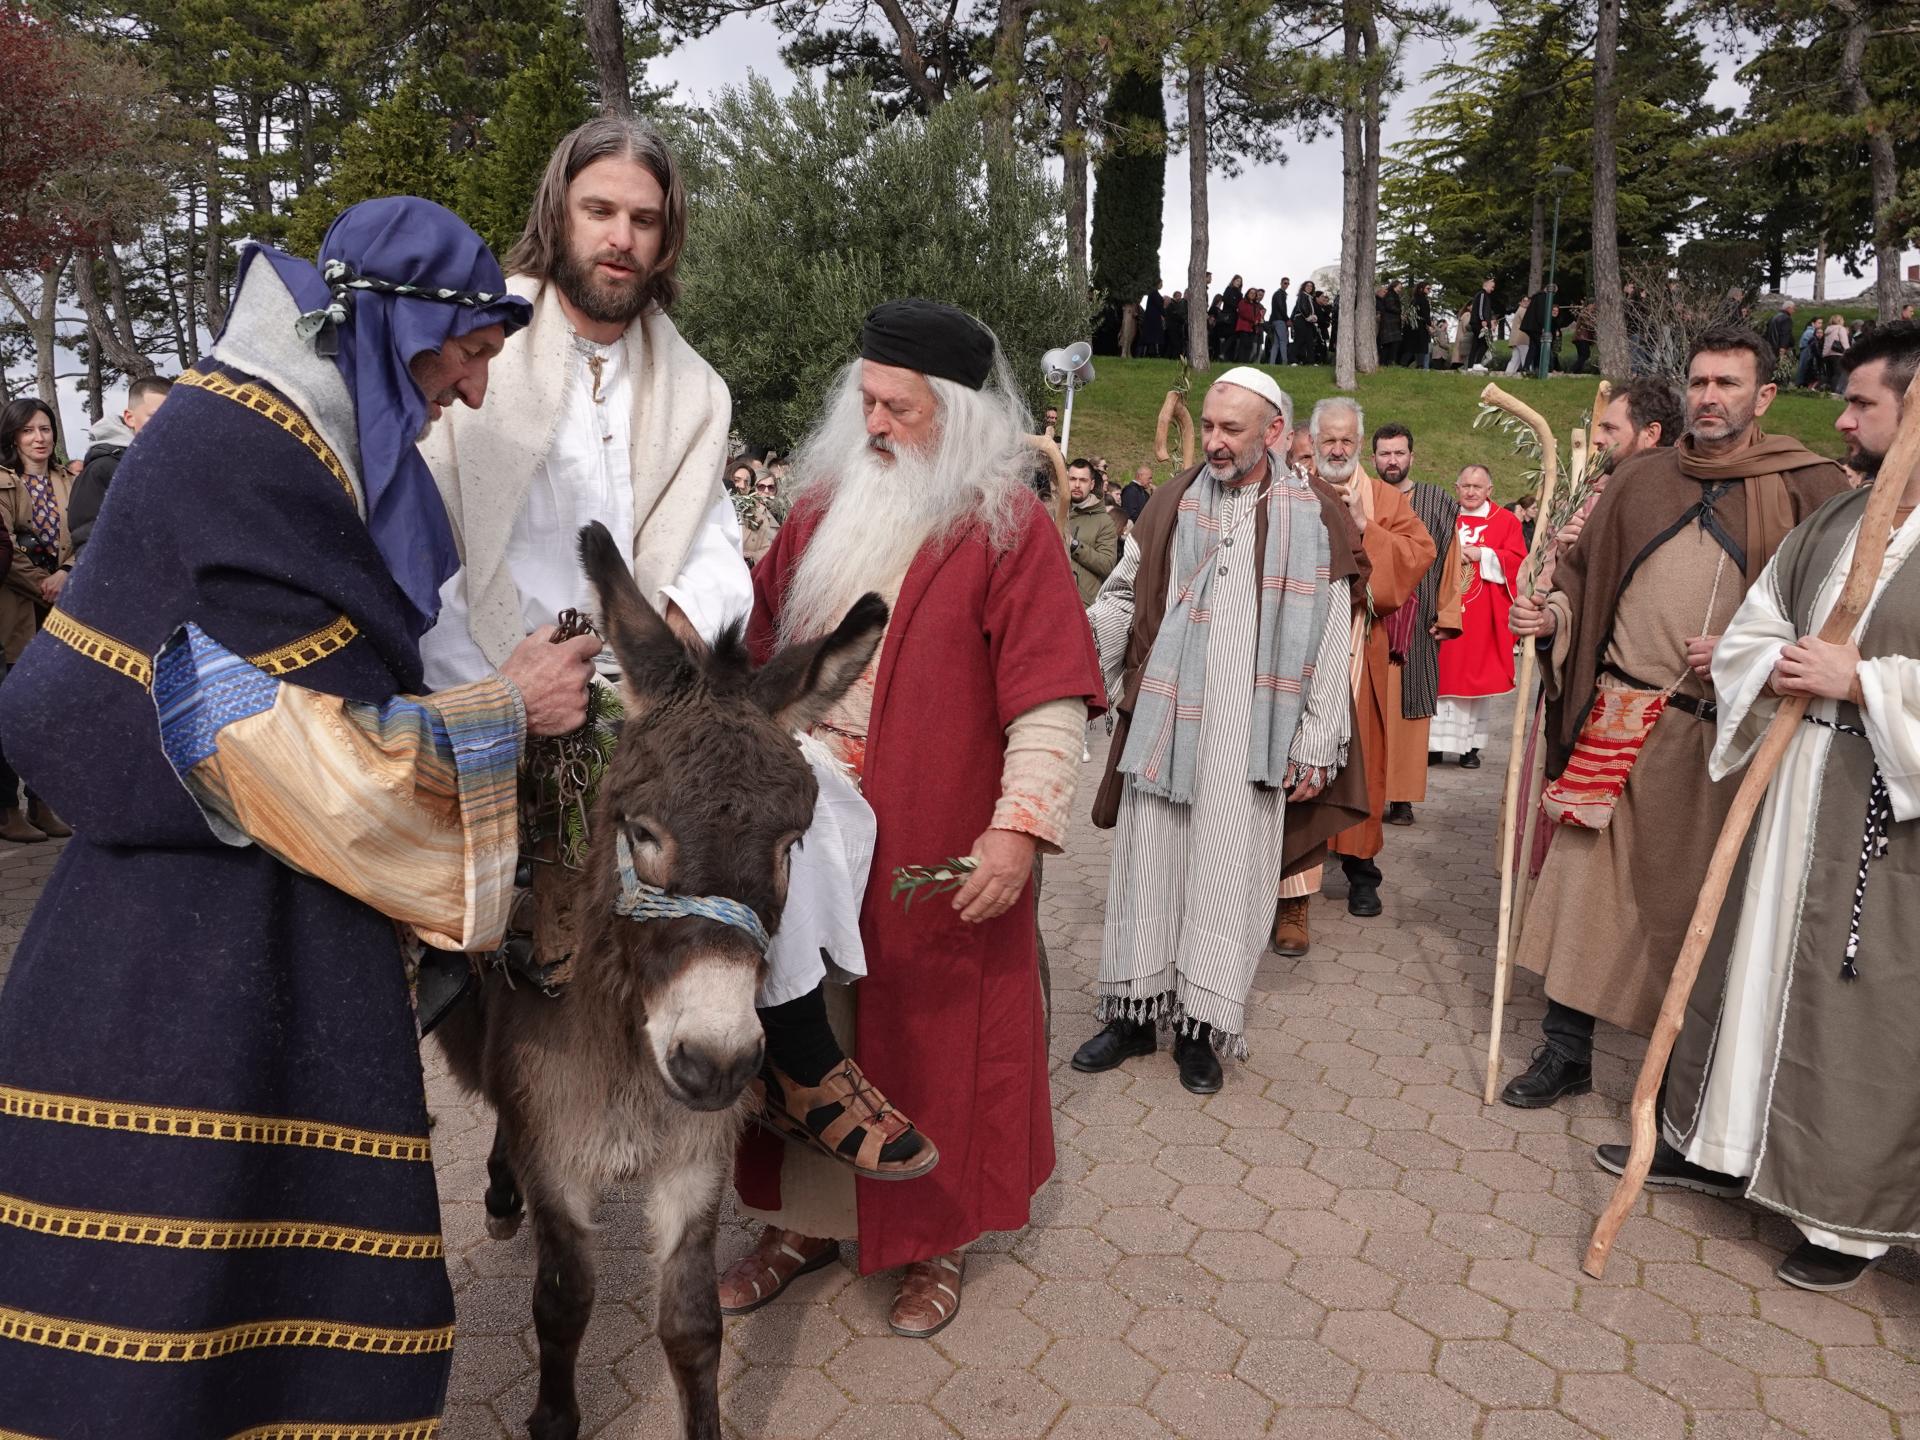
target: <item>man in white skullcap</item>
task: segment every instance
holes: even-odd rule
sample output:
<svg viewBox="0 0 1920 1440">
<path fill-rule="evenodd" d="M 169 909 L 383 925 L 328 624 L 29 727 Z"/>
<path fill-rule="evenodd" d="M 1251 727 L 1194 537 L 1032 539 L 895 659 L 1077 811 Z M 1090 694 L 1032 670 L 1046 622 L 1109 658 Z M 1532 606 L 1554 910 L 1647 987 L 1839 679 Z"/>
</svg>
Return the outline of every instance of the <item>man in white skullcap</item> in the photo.
<svg viewBox="0 0 1920 1440">
<path fill-rule="evenodd" d="M 1245 1057 L 1246 999 L 1269 934 L 1283 863 L 1285 807 L 1315 797 L 1346 762 L 1351 718 L 1347 680 L 1354 551 L 1306 480 L 1285 465 L 1293 405 L 1268 374 L 1243 366 L 1224 373 L 1206 395 L 1201 423 L 1205 463 L 1157 490 L 1131 533 L 1134 540 L 1088 610 L 1118 720 L 1094 819 L 1116 827 L 1099 977 L 1101 1030 L 1072 1057 L 1076 1070 L 1101 1071 L 1156 1049 L 1156 1027 L 1172 1029 L 1180 1081 L 1193 1093 L 1213 1093 L 1223 1085 L 1219 1055 Z"/>
</svg>

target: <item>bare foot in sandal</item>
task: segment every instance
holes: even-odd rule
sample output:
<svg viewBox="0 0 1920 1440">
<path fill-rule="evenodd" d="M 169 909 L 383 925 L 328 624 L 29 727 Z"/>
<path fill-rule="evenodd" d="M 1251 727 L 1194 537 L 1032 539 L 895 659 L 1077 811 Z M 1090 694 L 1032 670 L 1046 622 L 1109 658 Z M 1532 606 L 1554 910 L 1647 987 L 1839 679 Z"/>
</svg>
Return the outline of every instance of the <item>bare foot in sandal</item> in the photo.
<svg viewBox="0 0 1920 1440">
<path fill-rule="evenodd" d="M 771 1225 L 764 1230 L 754 1250 L 731 1266 L 718 1280 L 719 1305 L 723 1315 L 745 1315 L 770 1302 L 798 1277 L 825 1267 L 839 1258 L 838 1241 L 809 1237 Z"/>
<path fill-rule="evenodd" d="M 846 1058 L 824 1075 L 817 1086 L 803 1086 L 769 1061 L 756 1081 L 762 1103 L 756 1117 L 775 1130 L 851 1167 L 857 1174 L 871 1179 L 900 1180 L 922 1177 L 938 1164 L 938 1149 L 872 1085 L 854 1061 Z"/>
<path fill-rule="evenodd" d="M 955 1318 L 960 1309 L 964 1253 L 957 1252 L 913 1263 L 906 1268 L 889 1317 L 890 1327 L 896 1334 L 909 1338 L 927 1338 L 941 1330 Z"/>
</svg>

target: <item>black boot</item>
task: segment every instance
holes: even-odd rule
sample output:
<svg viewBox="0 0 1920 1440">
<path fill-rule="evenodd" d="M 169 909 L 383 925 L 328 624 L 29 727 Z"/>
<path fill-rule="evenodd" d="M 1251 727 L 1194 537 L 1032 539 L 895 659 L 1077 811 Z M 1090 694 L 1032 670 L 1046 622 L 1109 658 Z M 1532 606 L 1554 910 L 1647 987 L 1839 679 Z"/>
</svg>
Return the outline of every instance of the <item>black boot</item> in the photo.
<svg viewBox="0 0 1920 1440">
<path fill-rule="evenodd" d="M 1203 1095 L 1217 1093 L 1223 1085 L 1222 1067 L 1211 1043 L 1209 1026 L 1202 1024 L 1195 1035 L 1176 1037 L 1173 1048 L 1180 1082 L 1189 1092 Z"/>
<path fill-rule="evenodd" d="M 1738 1198 L 1746 1193 L 1749 1184 L 1745 1178 L 1715 1172 L 1687 1161 L 1683 1155 L 1662 1138 L 1657 1141 L 1655 1154 L 1644 1183 L 1647 1187 L 1684 1189 L 1722 1198 Z M 1630 1146 L 1626 1144 L 1603 1144 L 1595 1148 L 1595 1162 L 1603 1169 L 1617 1175 L 1625 1172 L 1630 1156 Z"/>
<path fill-rule="evenodd" d="M 1549 1046 L 1541 1046 L 1534 1052 L 1532 1065 L 1528 1070 L 1508 1083 L 1501 1093 L 1501 1102 L 1516 1108 L 1547 1108 L 1563 1097 L 1587 1094 L 1592 1090 L 1592 1075 L 1590 1063 L 1571 1060 Z"/>
<path fill-rule="evenodd" d="M 1410 826 L 1415 823 L 1414 812 L 1411 802 L 1400 801 L 1388 803 L 1384 817 L 1384 823 L 1399 826 Z"/>
<path fill-rule="evenodd" d="M 1476 748 L 1469 750 L 1462 754 L 1459 763 L 1461 768 L 1476 769 L 1481 767 L 1480 751 Z"/>
<path fill-rule="evenodd" d="M 1157 1046 L 1155 1027 L 1152 1021 L 1135 1022 L 1117 1017 L 1076 1051 L 1070 1062 L 1074 1069 L 1087 1073 L 1099 1073 L 1115 1068 L 1128 1058 L 1153 1054 Z"/>
</svg>

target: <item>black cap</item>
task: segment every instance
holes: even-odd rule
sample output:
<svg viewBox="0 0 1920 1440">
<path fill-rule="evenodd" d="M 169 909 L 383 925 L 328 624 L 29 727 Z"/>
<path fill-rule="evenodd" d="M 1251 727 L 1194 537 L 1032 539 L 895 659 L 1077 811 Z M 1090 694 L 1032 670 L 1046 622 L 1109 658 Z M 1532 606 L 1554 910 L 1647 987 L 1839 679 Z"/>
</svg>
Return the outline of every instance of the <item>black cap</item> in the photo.
<svg viewBox="0 0 1920 1440">
<path fill-rule="evenodd" d="M 883 303 L 869 311 L 862 330 L 860 349 L 861 358 L 951 380 L 974 390 L 982 389 L 991 373 L 997 342 L 991 330 L 957 307 L 922 299 L 908 299 Z"/>
</svg>

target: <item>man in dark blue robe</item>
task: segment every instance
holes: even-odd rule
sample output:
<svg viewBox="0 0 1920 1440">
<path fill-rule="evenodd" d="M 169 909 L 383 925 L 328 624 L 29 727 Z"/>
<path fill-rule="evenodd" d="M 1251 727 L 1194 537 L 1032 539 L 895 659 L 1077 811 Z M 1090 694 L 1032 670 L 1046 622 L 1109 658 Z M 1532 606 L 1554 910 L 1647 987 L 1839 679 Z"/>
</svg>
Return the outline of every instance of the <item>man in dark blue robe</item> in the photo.
<svg viewBox="0 0 1920 1440">
<path fill-rule="evenodd" d="M 0 694 L 0 726 L 10 759 L 76 828 L 16 953 L 0 1006 L 0 1433 L 40 1436 L 430 1436 L 445 1398 L 453 1324 L 402 935 L 475 951 L 499 943 L 515 858 L 514 775 L 524 735 L 569 729 L 584 717 L 585 647 L 534 643 L 491 680 L 423 701 L 418 643 L 456 559 L 444 511 L 413 442 L 443 405 L 481 403 L 488 360 L 527 317 L 483 243 L 452 214 L 419 199 L 386 199 L 351 208 L 328 231 L 319 269 L 268 249 L 248 252 L 224 333 L 126 454 L 82 566 Z M 370 863 L 399 835 L 399 863 Z"/>
</svg>

